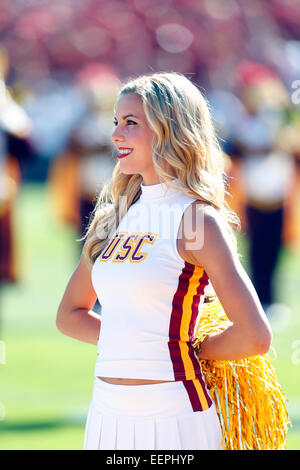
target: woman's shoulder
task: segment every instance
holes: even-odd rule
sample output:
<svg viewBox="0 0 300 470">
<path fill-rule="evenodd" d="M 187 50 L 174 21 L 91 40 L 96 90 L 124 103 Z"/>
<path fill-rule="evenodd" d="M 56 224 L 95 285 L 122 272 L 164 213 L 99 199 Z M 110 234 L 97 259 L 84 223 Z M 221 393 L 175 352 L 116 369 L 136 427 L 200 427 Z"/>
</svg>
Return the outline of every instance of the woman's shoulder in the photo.
<svg viewBox="0 0 300 470">
<path fill-rule="evenodd" d="M 219 211 L 215 207 L 208 203 L 204 201 L 196 199 L 190 204 L 184 212 L 182 218 L 182 225 L 186 228 L 185 232 L 188 237 L 190 237 L 192 231 L 198 230 L 202 228 L 204 229 L 203 224 L 205 223 L 209 224 L 208 229 L 213 227 L 213 225 L 217 224 L 222 224 L 222 218 Z"/>
<path fill-rule="evenodd" d="M 178 237 L 178 251 L 183 259 L 194 264 L 199 264 L 199 254 L 203 260 L 207 256 L 211 256 L 211 251 L 218 251 L 220 247 L 228 244 L 228 232 L 222 216 L 216 208 L 209 204 L 200 200 L 195 200 L 184 213 L 181 223 L 180 239 Z"/>
</svg>

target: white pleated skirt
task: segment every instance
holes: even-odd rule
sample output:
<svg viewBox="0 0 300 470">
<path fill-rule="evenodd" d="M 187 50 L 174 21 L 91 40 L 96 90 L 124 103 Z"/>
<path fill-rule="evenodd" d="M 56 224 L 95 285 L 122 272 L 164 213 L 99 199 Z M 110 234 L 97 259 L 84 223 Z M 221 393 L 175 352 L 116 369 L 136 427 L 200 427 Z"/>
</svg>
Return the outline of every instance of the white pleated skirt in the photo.
<svg viewBox="0 0 300 470">
<path fill-rule="evenodd" d="M 117 385 L 106 382 L 96 377 L 94 383 L 92 398 L 89 407 L 85 430 L 84 445 L 84 450 L 222 450 L 222 433 L 214 402 L 206 409 L 202 411 L 194 411 L 191 401 L 183 382 L 179 381 L 141 385 Z"/>
</svg>

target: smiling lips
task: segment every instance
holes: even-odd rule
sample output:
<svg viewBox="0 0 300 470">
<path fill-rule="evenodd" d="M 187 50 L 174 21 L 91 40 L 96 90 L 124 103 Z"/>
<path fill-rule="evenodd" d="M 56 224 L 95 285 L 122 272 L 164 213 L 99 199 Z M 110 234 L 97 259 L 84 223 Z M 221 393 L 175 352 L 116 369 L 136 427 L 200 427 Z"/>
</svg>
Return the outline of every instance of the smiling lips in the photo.
<svg viewBox="0 0 300 470">
<path fill-rule="evenodd" d="M 118 157 L 120 159 L 125 157 L 130 154 L 133 150 L 134 149 L 126 148 L 119 148 L 119 152 Z"/>
</svg>

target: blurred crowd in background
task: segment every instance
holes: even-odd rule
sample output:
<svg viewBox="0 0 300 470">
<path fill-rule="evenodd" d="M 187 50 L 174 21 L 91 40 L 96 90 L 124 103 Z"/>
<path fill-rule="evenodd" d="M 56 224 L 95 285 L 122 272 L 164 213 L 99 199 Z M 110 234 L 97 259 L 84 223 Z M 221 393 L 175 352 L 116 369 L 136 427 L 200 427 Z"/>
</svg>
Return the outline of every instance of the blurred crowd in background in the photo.
<svg viewBox="0 0 300 470">
<path fill-rule="evenodd" d="M 61 221 L 74 227 L 82 236 L 97 194 L 105 181 L 110 179 L 116 160 L 111 140 L 115 99 L 121 82 L 143 73 L 172 70 L 186 74 L 201 90 L 208 100 L 226 158 L 231 196 L 227 201 L 241 218 L 242 229 L 249 239 L 249 260 L 252 280 L 265 310 L 274 304 L 276 297 L 272 284 L 281 248 L 286 244 L 296 250 L 300 244 L 300 95 L 297 91 L 297 80 L 300 89 L 300 26 L 299 1 L 292 0 L 167 0 L 1 0 L 0 7 L 0 282 L 19 282 L 18 263 L 14 255 L 14 237 L 17 230 L 13 217 L 17 197 L 23 183 L 30 181 L 45 182 L 51 191 L 55 216 Z"/>
</svg>

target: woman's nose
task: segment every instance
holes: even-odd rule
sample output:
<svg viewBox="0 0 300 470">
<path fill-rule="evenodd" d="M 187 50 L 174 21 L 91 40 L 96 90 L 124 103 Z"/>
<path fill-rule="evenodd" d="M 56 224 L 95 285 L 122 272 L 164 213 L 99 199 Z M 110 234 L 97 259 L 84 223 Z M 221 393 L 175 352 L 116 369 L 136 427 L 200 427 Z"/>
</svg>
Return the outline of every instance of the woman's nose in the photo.
<svg viewBox="0 0 300 470">
<path fill-rule="evenodd" d="M 115 143 L 123 140 L 123 137 L 122 132 L 121 132 L 119 127 L 117 126 L 112 134 L 112 141 L 115 142 Z"/>
</svg>

